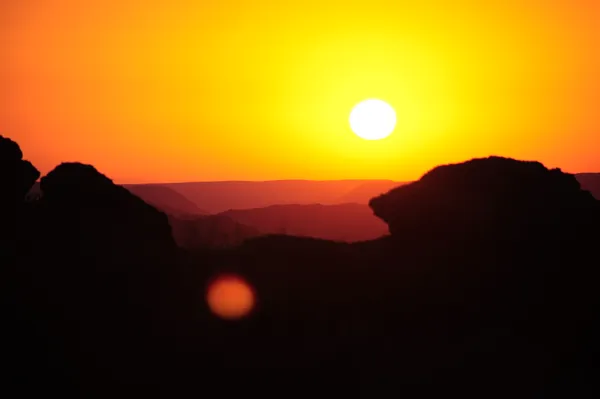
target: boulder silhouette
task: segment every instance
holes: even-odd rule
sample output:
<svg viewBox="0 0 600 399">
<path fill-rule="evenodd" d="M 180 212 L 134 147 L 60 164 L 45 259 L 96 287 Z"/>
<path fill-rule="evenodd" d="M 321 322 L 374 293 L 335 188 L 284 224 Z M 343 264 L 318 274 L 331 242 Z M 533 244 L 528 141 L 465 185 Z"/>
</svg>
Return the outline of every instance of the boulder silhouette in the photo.
<svg viewBox="0 0 600 399">
<path fill-rule="evenodd" d="M 582 190 L 576 178 L 557 169 L 548 170 L 540 162 L 530 162 L 498 157 L 490 157 L 483 159 L 475 159 L 462 163 L 437 167 L 425 174 L 420 180 L 394 189 L 371 200 L 370 205 L 376 215 L 388 223 L 392 235 L 405 237 L 458 239 L 466 236 L 483 238 L 500 229 L 510 234 L 512 238 L 525 236 L 535 230 L 542 232 L 566 227 L 562 223 L 581 221 L 587 217 L 589 210 L 598 210 L 598 203 L 589 192 Z"/>
<path fill-rule="evenodd" d="M 27 229 L 25 206 L 26 195 L 41 174 L 29 161 L 23 160 L 23 154 L 18 144 L 12 140 L 0 135 L 0 263 L 12 265 L 15 252 L 19 246 L 20 251 L 26 250 L 20 237 Z"/>
<path fill-rule="evenodd" d="M 12 140 L 0 135 L 0 310 L 3 326 L 3 341 L 1 345 L 3 369 L 7 371 L 3 377 L 3 382 L 15 383 L 15 389 L 20 389 L 16 386 L 26 386 L 31 383 L 27 378 L 37 370 L 38 353 L 46 349 L 37 339 L 35 327 L 38 315 L 32 312 L 27 304 L 29 296 L 24 292 L 23 265 L 20 261 L 23 254 L 31 253 L 33 248 L 28 246 L 25 239 L 28 228 L 28 208 L 25 203 L 25 195 L 39 177 L 39 172 L 29 161 L 23 160 L 23 154 L 18 144 Z"/>
<path fill-rule="evenodd" d="M 2 187 L 0 198 L 3 207 L 22 201 L 27 193 L 39 177 L 39 172 L 29 161 L 23 160 L 23 154 L 18 144 L 12 140 L 4 137 L 0 135 L 0 187 Z"/>
<path fill-rule="evenodd" d="M 166 215 L 132 194 L 126 189 L 113 183 L 110 179 L 97 171 L 93 166 L 76 163 L 63 163 L 41 179 L 40 187 L 43 194 L 41 202 L 47 216 L 54 218 L 62 227 L 62 231 L 73 237 L 73 245 L 79 244 L 81 249 L 94 247 L 94 253 L 98 256 L 113 254 L 123 257 L 151 260 L 160 254 L 172 255 L 176 246 L 171 234 L 171 229 Z"/>
<path fill-rule="evenodd" d="M 178 249 L 172 235 L 167 216 L 96 170 L 93 166 L 79 163 L 63 163 L 43 177 L 40 184 L 42 195 L 35 205 L 37 246 L 32 263 L 36 265 L 35 292 L 48 298 L 37 302 L 45 306 L 43 312 L 49 314 L 55 329 L 68 339 L 67 358 L 78 369 L 90 371 L 85 379 L 107 378 L 99 369 L 113 370 L 115 381 L 102 381 L 96 382 L 107 386 L 116 381 L 140 382 L 162 361 L 156 354 L 161 344 L 160 338 L 173 324 L 167 321 L 174 317 L 177 307 L 173 305 L 177 292 L 173 286 L 177 270 Z M 79 357 L 79 353 L 88 353 L 83 361 Z"/>
<path fill-rule="evenodd" d="M 423 274 L 413 284 L 422 293 L 412 297 L 409 302 L 428 304 L 415 314 L 443 314 L 440 330 L 445 330 L 443 340 L 453 335 L 470 334 L 464 346 L 456 346 L 456 355 L 470 353 L 471 360 L 463 366 L 475 373 L 488 367 L 498 370 L 511 370 L 511 383 L 540 381 L 555 375 L 557 381 L 590 372 L 590 353 L 598 353 L 596 310 L 600 303 L 596 286 L 600 275 L 593 263 L 600 237 L 597 227 L 600 223 L 600 202 L 581 187 L 575 177 L 558 169 L 548 169 L 538 162 L 530 162 L 498 157 L 490 157 L 435 168 L 413 183 L 392 190 L 369 201 L 374 213 L 388 223 L 391 235 L 388 253 L 393 254 L 403 248 L 410 258 L 387 257 L 401 267 L 413 258 L 418 264 L 417 272 Z M 537 375 L 527 375 L 527 370 L 535 370 Z M 495 379 L 489 374 L 488 382 Z M 590 382 L 593 376 L 585 376 Z"/>
</svg>

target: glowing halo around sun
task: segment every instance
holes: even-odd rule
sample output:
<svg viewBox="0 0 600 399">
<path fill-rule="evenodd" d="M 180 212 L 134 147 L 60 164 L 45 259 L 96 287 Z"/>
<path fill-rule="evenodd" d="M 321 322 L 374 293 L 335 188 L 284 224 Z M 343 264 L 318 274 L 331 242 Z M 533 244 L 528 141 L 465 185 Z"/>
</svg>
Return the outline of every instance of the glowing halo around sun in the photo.
<svg viewBox="0 0 600 399">
<path fill-rule="evenodd" d="M 394 131 L 396 124 L 396 114 L 392 106 L 384 101 L 377 99 L 368 99 L 359 103 L 352 109 L 349 120 L 352 131 L 358 136 L 367 140 L 379 140 L 388 137 Z"/>
</svg>

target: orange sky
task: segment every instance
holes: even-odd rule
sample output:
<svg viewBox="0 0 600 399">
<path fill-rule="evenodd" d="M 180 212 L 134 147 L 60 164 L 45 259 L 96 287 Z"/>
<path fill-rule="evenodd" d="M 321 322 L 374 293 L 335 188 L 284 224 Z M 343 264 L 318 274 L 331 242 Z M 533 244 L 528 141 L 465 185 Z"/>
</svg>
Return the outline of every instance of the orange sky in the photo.
<svg viewBox="0 0 600 399">
<path fill-rule="evenodd" d="M 26 155 L 44 174 L 61 161 L 89 162 L 119 183 L 160 181 L 373 178 L 412 180 L 437 164 L 493 154 L 536 160 L 574 172 L 600 170 L 600 0 L 377 1 L 320 1 L 59 0 L 0 0 L 0 133 L 19 142 Z M 347 115 L 355 103 L 373 97 L 388 101 L 399 115 L 395 134 L 381 141 L 365 141 L 351 133 Z"/>
</svg>

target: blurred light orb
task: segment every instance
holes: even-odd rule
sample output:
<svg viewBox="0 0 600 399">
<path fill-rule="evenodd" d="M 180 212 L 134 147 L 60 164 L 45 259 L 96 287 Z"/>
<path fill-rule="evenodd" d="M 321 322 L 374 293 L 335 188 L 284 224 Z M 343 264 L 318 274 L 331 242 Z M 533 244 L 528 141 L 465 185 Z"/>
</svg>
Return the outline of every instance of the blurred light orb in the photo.
<svg viewBox="0 0 600 399">
<path fill-rule="evenodd" d="M 218 276 L 210 283 L 207 289 L 206 296 L 206 300 L 211 311 L 217 316 L 227 320 L 234 320 L 242 318 L 248 315 L 254 309 L 256 298 L 253 288 L 242 277 L 232 274 Z"/>
<path fill-rule="evenodd" d="M 356 105 L 351 111 L 349 120 L 352 131 L 358 136 L 367 140 L 379 140 L 388 137 L 394 131 L 396 124 L 396 113 L 392 106 L 384 101 L 377 99 L 367 99 Z"/>
</svg>

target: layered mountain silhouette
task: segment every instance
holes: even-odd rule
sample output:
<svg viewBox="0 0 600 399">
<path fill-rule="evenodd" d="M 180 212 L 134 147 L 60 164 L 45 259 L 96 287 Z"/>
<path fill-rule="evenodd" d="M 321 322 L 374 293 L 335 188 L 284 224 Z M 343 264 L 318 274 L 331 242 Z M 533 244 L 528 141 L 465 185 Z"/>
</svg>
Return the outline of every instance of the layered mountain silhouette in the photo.
<svg viewBox="0 0 600 399">
<path fill-rule="evenodd" d="M 406 184 L 398 182 L 385 180 L 373 180 L 364 182 L 355 187 L 337 199 L 335 203 L 344 204 L 349 203 L 364 204 L 368 204 L 369 200 L 375 196 L 382 194 L 393 188 Z"/>
<path fill-rule="evenodd" d="M 275 205 L 263 208 L 252 209 L 232 210 L 213 215 L 187 216 L 176 213 L 168 215 L 174 239 L 180 247 L 188 249 L 221 248 L 236 246 L 251 238 L 275 234 L 308 237 L 346 242 L 355 242 L 378 238 L 388 234 L 387 225 L 375 216 L 367 205 L 356 204 L 322 205 Z"/>
<path fill-rule="evenodd" d="M 378 238 L 388 233 L 387 225 L 382 221 L 373 215 L 372 210 L 366 205 L 350 203 L 352 204 L 328 205 L 275 205 L 263 208 L 240 210 L 232 210 L 221 213 L 218 215 L 226 216 L 242 224 L 254 227 L 263 234 L 282 234 L 309 237 L 339 241 L 352 242 L 368 240 Z"/>
<path fill-rule="evenodd" d="M 238 245 L 246 239 L 262 235 L 283 234 L 349 242 L 359 241 L 378 238 L 388 233 L 388 227 L 368 209 L 366 205 L 370 199 L 396 187 L 406 184 L 387 180 L 357 181 L 344 181 L 321 182 L 299 181 L 247 182 L 208 182 L 173 184 L 171 188 L 159 184 L 137 185 L 125 185 L 127 189 L 154 206 L 168 214 L 177 242 L 185 248 L 200 248 Z M 248 208 L 259 196 L 255 194 L 248 202 L 244 202 L 244 196 L 253 186 L 258 190 L 265 185 L 285 190 L 293 187 L 298 190 L 304 186 L 312 188 L 312 193 L 305 194 L 304 201 L 320 201 L 333 203 L 328 205 L 313 203 L 280 204 L 276 201 L 285 202 L 291 200 L 283 195 L 265 194 L 260 200 L 269 205 L 258 208 Z M 212 195 L 225 203 L 234 203 L 241 208 L 218 213 L 219 217 L 210 217 L 194 203 L 175 190 L 192 192 L 203 185 L 212 190 Z M 575 176 L 585 190 L 600 198 L 600 174 L 577 174 Z M 332 194 L 349 188 L 349 191 L 338 197 Z"/>
<path fill-rule="evenodd" d="M 315 205 L 368 204 L 370 199 L 384 193 L 393 188 L 408 184 L 387 180 L 297 181 L 291 181 L 245 182 L 208 182 L 157 184 L 123 185 L 129 190 L 147 202 L 172 215 L 182 216 L 212 214 L 233 210 L 257 209 L 274 205 Z M 600 174 L 588 173 L 575 174 L 575 176 L 585 190 L 590 191 L 596 198 L 600 198 Z M 31 194 L 36 194 L 39 190 L 34 187 Z M 263 187 L 269 188 L 266 192 L 260 192 Z M 206 204 L 206 209 L 200 206 Z"/>
<path fill-rule="evenodd" d="M 168 214 L 176 242 L 182 247 L 190 249 L 213 247 L 225 247 L 237 245 L 248 239 L 262 235 L 283 234 L 349 242 L 378 238 L 388 233 L 387 226 L 373 214 L 366 204 L 371 197 L 370 193 L 378 194 L 399 184 L 394 181 L 374 181 L 344 181 L 322 182 L 299 181 L 249 182 L 242 184 L 235 182 L 199 183 L 176 184 L 171 187 L 159 184 L 139 185 L 125 185 L 124 187 L 150 204 Z M 181 187 L 205 186 L 212 186 L 212 194 L 225 202 L 237 203 L 242 209 L 233 209 L 208 216 L 194 203 L 175 190 Z M 261 208 L 246 208 L 254 201 L 290 201 L 289 192 L 279 196 L 276 191 L 261 196 L 256 194 L 247 202 L 248 197 L 246 191 L 252 192 L 253 185 L 258 192 L 264 186 L 278 187 L 282 190 L 293 190 L 292 195 L 306 187 L 313 191 L 304 194 L 304 201 L 323 201 L 327 202 L 346 201 L 332 205 L 311 204 L 292 204 L 284 205 L 277 203 Z M 349 189 L 344 195 L 337 197 L 339 191 Z M 219 193 L 219 188 L 225 192 Z"/>
<path fill-rule="evenodd" d="M 86 164 L 63 163 L 41 179 L 42 196 L 24 197 L 39 175 L 33 166 L 24 160 L 16 143 L 0 137 L 2 255 L 3 377 L 4 388 L 31 397 L 56 393 L 64 397 L 87 397 L 276 396 L 378 397 L 382 396 L 537 397 L 598 397 L 599 309 L 597 247 L 600 238 L 600 204 L 572 175 L 531 162 L 495 157 L 436 167 L 417 181 L 374 195 L 368 206 L 388 227 L 390 235 L 354 243 L 285 235 L 254 236 L 233 247 L 210 248 L 178 245 L 175 225 L 200 220 L 206 216 L 173 219 Z M 218 319 L 205 302 L 206 287 L 224 273 L 241 275 L 256 292 L 257 304 L 249 316 L 236 321 Z M 277 227 L 277 212 L 287 207 L 271 207 L 256 211 L 233 211 L 216 217 L 228 217 L 234 232 L 243 217 Z M 301 216 L 306 210 L 324 220 L 343 207 L 312 206 L 291 207 Z M 266 183 L 267 193 L 257 194 L 247 203 L 286 199 L 290 192 L 275 197 Z M 342 182 L 343 191 L 327 194 L 332 201 L 354 190 Z M 220 207 L 205 207 L 189 197 L 200 208 L 212 212 Z M 185 235 L 197 228 L 184 225 Z"/>
<path fill-rule="evenodd" d="M 179 246 L 187 249 L 220 248 L 238 245 L 248 239 L 265 235 L 280 234 L 309 237 L 347 242 L 361 241 L 378 238 L 388 233 L 387 225 L 375 216 L 367 204 L 351 203 L 344 203 L 333 205 L 310 204 L 306 205 L 273 205 L 263 208 L 231 210 L 208 216 L 194 204 L 172 189 L 159 185 L 124 185 L 125 188 L 151 205 L 167 214 L 173 237 Z M 376 181 L 361 184 L 354 190 L 339 200 L 350 199 L 358 200 L 368 192 L 383 192 L 384 187 L 393 187 L 397 185 L 393 182 L 381 182 Z M 29 191 L 32 198 L 44 194 L 38 186 Z"/>
<path fill-rule="evenodd" d="M 173 237 L 179 246 L 186 249 L 220 248 L 229 247 L 241 244 L 244 240 L 264 234 L 255 228 L 237 222 L 225 215 L 208 215 L 195 204 L 173 189 L 160 185 L 149 184 L 151 185 L 125 185 L 124 187 L 134 194 L 167 214 Z"/>
<path fill-rule="evenodd" d="M 190 216 L 184 217 L 169 216 L 169 221 L 174 239 L 180 247 L 192 250 L 196 249 L 217 248 L 224 248 L 238 245 L 248 239 L 266 234 L 265 233 L 249 225 L 237 222 L 226 215 L 219 215 Z"/>
<path fill-rule="evenodd" d="M 146 202 L 166 213 L 175 216 L 183 216 L 181 217 L 201 215 L 208 213 L 201 209 L 194 203 L 181 194 L 174 190 L 161 185 L 125 185 L 124 187 L 137 196 L 141 198 Z"/>
<path fill-rule="evenodd" d="M 367 180 L 345 180 L 321 181 L 301 180 L 262 181 L 261 182 L 245 181 L 203 182 L 157 184 L 159 186 L 166 187 L 175 191 L 194 203 L 201 209 L 209 213 L 218 213 L 234 209 L 252 209 L 265 207 L 273 205 L 286 205 L 297 204 L 301 205 L 316 204 L 337 204 L 355 202 L 366 204 L 371 197 L 380 194 L 399 183 L 389 181 Z M 154 186 L 152 185 L 138 185 L 134 188 L 139 190 L 140 186 Z"/>
</svg>

